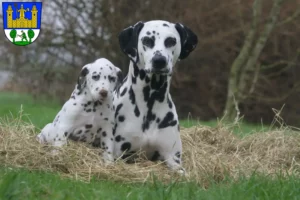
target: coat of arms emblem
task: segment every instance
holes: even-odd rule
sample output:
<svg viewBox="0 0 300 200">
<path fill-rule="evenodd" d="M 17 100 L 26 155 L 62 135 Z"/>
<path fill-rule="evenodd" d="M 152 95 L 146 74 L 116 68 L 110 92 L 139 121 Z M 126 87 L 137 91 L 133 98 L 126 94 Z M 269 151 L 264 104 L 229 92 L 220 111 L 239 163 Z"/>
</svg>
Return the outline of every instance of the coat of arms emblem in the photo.
<svg viewBox="0 0 300 200">
<path fill-rule="evenodd" d="M 41 24 L 42 6 L 42 2 L 2 2 L 3 18 L 3 26 L 5 34 L 9 41 L 16 45 L 21 46 L 29 45 L 36 40 L 40 32 Z"/>
</svg>

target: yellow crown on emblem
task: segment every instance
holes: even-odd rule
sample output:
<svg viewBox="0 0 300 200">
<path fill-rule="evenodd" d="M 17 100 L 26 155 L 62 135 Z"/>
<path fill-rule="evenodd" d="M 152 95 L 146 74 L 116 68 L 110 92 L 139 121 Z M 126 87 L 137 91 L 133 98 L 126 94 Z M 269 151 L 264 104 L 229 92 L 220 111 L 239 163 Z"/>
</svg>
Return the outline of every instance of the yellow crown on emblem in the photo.
<svg viewBox="0 0 300 200">
<path fill-rule="evenodd" d="M 12 5 L 9 5 L 7 11 L 6 9 L 7 17 L 7 28 L 37 28 L 37 14 L 38 10 L 37 10 L 35 5 L 34 4 L 31 10 L 31 17 L 32 16 L 31 20 L 25 18 L 25 12 L 26 12 L 30 11 L 29 8 L 25 9 L 23 8 L 23 4 L 21 4 L 21 9 L 17 10 L 17 11 L 19 14 L 19 18 L 17 17 L 14 21 L 13 18 L 13 12 L 14 12 L 11 6 Z"/>
</svg>

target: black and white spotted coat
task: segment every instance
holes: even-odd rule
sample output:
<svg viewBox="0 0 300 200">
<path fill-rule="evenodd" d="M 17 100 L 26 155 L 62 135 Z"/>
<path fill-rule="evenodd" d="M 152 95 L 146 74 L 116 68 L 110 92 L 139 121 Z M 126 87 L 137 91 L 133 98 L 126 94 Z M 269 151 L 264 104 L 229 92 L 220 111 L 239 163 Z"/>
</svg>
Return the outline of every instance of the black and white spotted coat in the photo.
<svg viewBox="0 0 300 200">
<path fill-rule="evenodd" d="M 85 65 L 82 69 L 74 90 L 69 100 L 64 104 L 62 108 L 56 116 L 53 122 L 46 125 L 37 137 L 38 141 L 56 146 L 61 146 L 67 143 L 67 139 L 71 139 L 77 141 L 87 142 L 93 146 L 102 148 L 104 150 L 103 159 L 108 162 L 113 162 L 113 140 L 112 129 L 114 126 L 114 109 L 112 101 L 113 97 L 113 93 L 118 81 L 118 77 L 121 72 L 119 68 L 115 67 L 108 59 L 101 58 L 90 64 Z"/>
<path fill-rule="evenodd" d="M 116 90 L 114 98 L 115 114 L 115 126 L 113 132 L 115 142 L 114 147 L 115 156 L 118 157 L 125 153 L 126 156 L 140 150 L 144 151 L 147 157 L 151 160 L 161 160 L 166 161 L 167 165 L 172 169 L 180 172 L 184 171 L 181 160 L 182 151 L 182 147 L 178 117 L 174 103 L 169 92 L 173 67 L 178 59 L 184 59 L 195 47 L 197 43 L 197 37 L 190 29 L 180 24 L 175 24 L 164 21 L 150 21 L 145 23 L 141 22 L 122 31 L 119 37 L 121 49 L 130 57 L 130 62 L 128 74 L 120 88 Z"/>
</svg>

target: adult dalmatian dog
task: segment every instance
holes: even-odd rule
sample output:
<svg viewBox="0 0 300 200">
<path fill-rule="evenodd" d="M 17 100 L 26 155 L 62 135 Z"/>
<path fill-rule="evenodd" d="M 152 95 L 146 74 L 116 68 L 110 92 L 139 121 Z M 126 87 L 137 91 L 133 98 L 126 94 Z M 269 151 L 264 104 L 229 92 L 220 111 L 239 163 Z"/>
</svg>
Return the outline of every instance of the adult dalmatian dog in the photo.
<svg viewBox="0 0 300 200">
<path fill-rule="evenodd" d="M 68 138 L 77 141 L 87 142 L 93 146 L 102 148 L 104 150 L 103 157 L 104 161 L 110 163 L 114 161 L 113 152 L 113 144 L 114 144 L 112 132 L 114 125 L 114 121 L 113 92 L 117 85 L 120 78 L 121 70 L 113 65 L 108 59 L 101 58 L 90 64 L 85 65 L 82 69 L 75 87 L 70 98 L 63 106 L 55 118 L 53 122 L 46 125 L 37 137 L 38 141 L 41 143 L 45 143 L 59 147 L 66 144 Z"/>
<path fill-rule="evenodd" d="M 120 33 L 119 38 L 120 47 L 125 54 L 129 56 L 130 62 L 128 74 L 123 81 L 122 85 L 116 90 L 114 99 L 115 113 L 115 126 L 113 132 L 115 138 L 114 151 L 115 157 L 130 155 L 137 151 L 142 150 L 150 160 L 160 160 L 165 161 L 168 167 L 173 170 L 183 173 L 184 169 L 181 162 L 182 148 L 178 118 L 175 106 L 170 95 L 169 91 L 173 68 L 177 60 L 185 59 L 195 48 L 197 43 L 197 36 L 190 29 L 183 25 L 178 23 L 175 24 L 165 21 L 156 20 L 147 22 L 139 22 L 125 29 Z"/>
</svg>

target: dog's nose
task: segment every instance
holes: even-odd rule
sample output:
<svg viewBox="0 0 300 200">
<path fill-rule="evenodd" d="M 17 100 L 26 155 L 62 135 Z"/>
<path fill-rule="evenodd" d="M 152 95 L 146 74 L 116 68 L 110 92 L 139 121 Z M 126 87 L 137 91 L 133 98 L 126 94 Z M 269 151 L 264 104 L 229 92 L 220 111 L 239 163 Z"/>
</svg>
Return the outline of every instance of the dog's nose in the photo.
<svg viewBox="0 0 300 200">
<path fill-rule="evenodd" d="M 101 91 L 99 92 L 101 96 L 105 98 L 105 96 L 106 98 L 108 93 L 107 90 L 101 89 L 103 90 L 99 90 Z"/>
<path fill-rule="evenodd" d="M 165 67 L 166 67 L 167 61 L 165 56 L 159 55 L 155 55 L 152 60 L 152 64 L 154 69 L 161 69 Z"/>
</svg>

